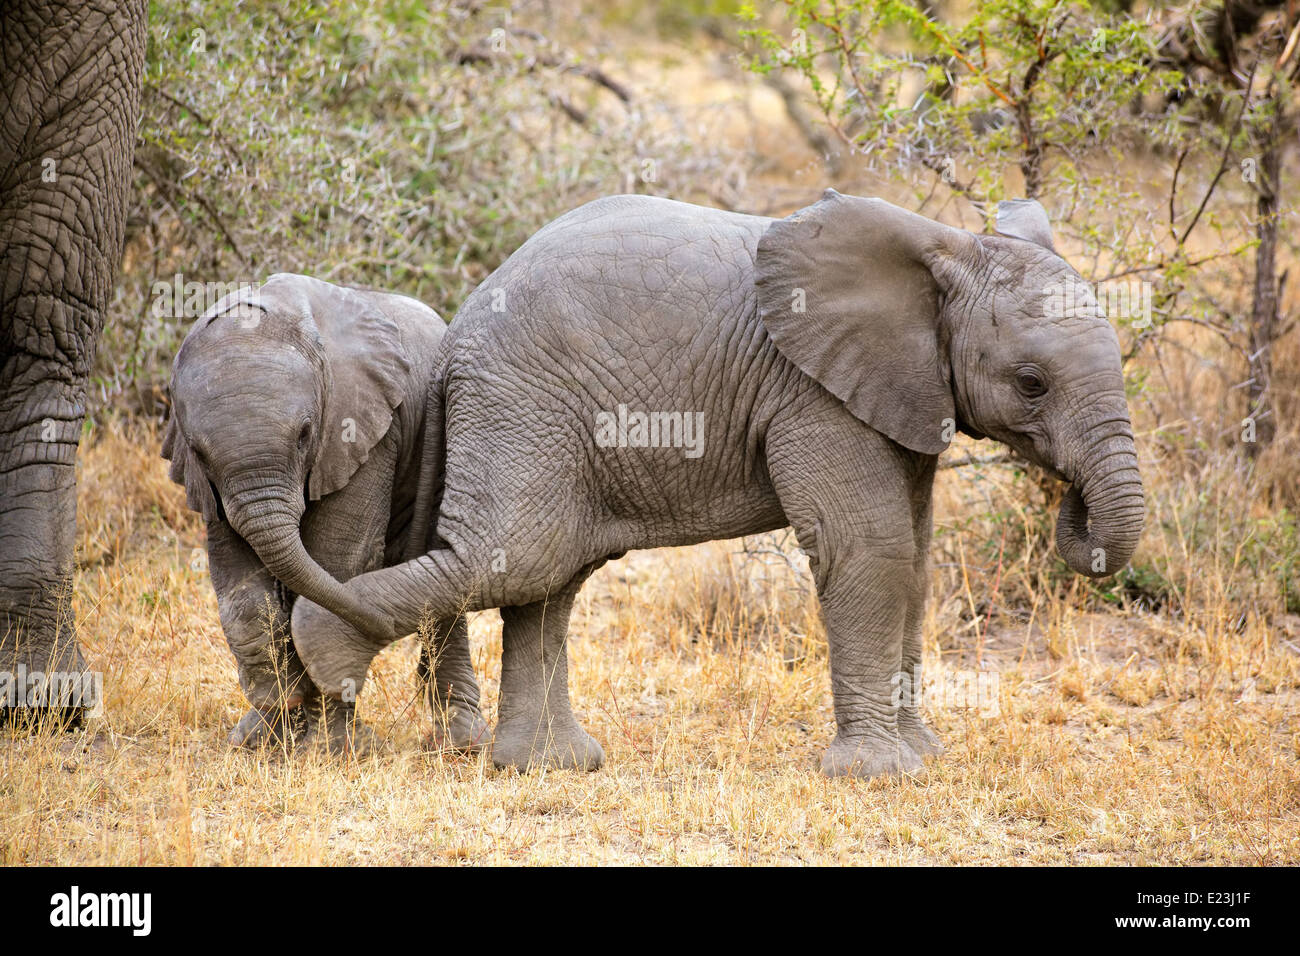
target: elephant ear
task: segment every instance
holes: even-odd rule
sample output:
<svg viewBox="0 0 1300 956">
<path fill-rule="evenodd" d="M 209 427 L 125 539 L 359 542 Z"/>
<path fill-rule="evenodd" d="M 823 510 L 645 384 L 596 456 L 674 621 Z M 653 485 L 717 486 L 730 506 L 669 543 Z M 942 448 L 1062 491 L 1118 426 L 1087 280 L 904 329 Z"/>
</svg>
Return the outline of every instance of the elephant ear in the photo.
<svg viewBox="0 0 1300 956">
<path fill-rule="evenodd" d="M 998 233 L 1004 236 L 1033 242 L 1055 253 L 1049 218 L 1044 208 L 1037 201 L 1030 199 L 1017 199 L 999 202 L 996 215 L 995 228 Z"/>
<path fill-rule="evenodd" d="M 185 488 L 187 507 L 202 515 L 206 523 L 218 518 L 217 504 L 207 475 L 199 465 L 181 430 L 173 409 L 166 426 L 162 446 L 162 457 L 170 462 L 169 475 L 170 479 Z"/>
<path fill-rule="evenodd" d="M 317 455 L 310 468 L 307 490 L 310 500 L 317 500 L 344 487 L 392 425 L 394 413 L 405 397 L 412 369 L 404 353 L 401 326 L 379 295 L 301 277 L 293 277 L 306 284 L 308 315 L 317 333 L 327 369 Z"/>
<path fill-rule="evenodd" d="M 935 274 L 952 256 L 976 241 L 969 233 L 950 228 L 880 200 L 846 196 L 828 189 L 820 201 L 770 225 L 758 243 L 755 279 L 761 321 L 783 355 L 842 401 L 854 416 L 901 445 L 922 454 L 938 454 L 946 448 L 956 426 L 946 340 L 940 326 L 941 285 Z"/>
</svg>

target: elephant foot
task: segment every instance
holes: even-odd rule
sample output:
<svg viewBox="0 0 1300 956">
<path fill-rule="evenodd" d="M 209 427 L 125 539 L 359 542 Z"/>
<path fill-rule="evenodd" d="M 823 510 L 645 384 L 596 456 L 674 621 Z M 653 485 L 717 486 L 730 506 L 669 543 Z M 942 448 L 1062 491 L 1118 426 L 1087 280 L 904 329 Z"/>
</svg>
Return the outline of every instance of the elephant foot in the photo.
<svg viewBox="0 0 1300 956">
<path fill-rule="evenodd" d="M 383 646 L 362 634 L 349 624 L 315 603 L 301 597 L 295 602 L 292 614 L 292 638 L 294 646 L 312 681 L 324 693 L 338 698 L 346 695 L 354 698 L 360 691 L 371 663 Z"/>
<path fill-rule="evenodd" d="M 453 703 L 442 707 L 435 707 L 433 714 L 433 732 L 425 739 L 426 748 L 435 751 L 457 751 L 465 753 L 477 753 L 487 746 L 492 736 L 490 727 L 477 707 L 464 703 Z"/>
<path fill-rule="evenodd" d="M 300 706 L 277 707 L 264 710 L 252 706 L 228 734 L 228 743 L 235 747 L 245 749 L 290 746 L 304 734 L 307 728 L 306 708 Z"/>
<path fill-rule="evenodd" d="M 903 739 L 871 736 L 849 736 L 840 731 L 822 758 L 822 772 L 828 776 L 853 776 L 864 778 L 890 776 L 915 775 L 923 769 L 922 757 Z"/>
<path fill-rule="evenodd" d="M 343 756 L 364 757 L 374 752 L 378 746 L 378 741 L 373 729 L 355 718 L 355 706 L 327 696 L 322 696 L 302 708 L 305 712 L 305 729 L 294 748 L 295 753 L 301 755 L 319 753 L 334 757 Z"/>
<path fill-rule="evenodd" d="M 900 711 L 898 718 L 899 736 L 914 751 L 923 758 L 943 755 L 945 749 L 939 737 L 923 722 L 918 714 Z"/>
<path fill-rule="evenodd" d="M 16 654 L 6 646 L 0 647 L 0 733 L 13 737 L 44 733 L 67 733 L 80 730 L 84 725 L 87 714 L 95 715 L 101 703 L 102 687 L 96 682 L 75 644 L 59 644 L 45 656 Z M 0 645 L 5 645 L 16 624 L 0 610 Z"/>
<path fill-rule="evenodd" d="M 593 771 L 603 766 L 604 754 L 599 743 L 582 729 L 572 717 L 547 719 L 523 718 L 500 722 L 492 741 L 491 752 L 493 765 L 499 769 L 514 767 L 521 772 L 537 769 L 571 769 Z"/>
</svg>

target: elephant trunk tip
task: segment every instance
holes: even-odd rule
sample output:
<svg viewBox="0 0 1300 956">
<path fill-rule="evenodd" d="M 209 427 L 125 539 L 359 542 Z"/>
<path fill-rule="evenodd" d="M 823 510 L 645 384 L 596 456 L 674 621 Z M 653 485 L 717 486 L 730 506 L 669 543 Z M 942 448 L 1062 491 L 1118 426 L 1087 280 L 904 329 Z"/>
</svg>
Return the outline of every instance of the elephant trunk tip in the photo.
<svg viewBox="0 0 1300 956">
<path fill-rule="evenodd" d="M 1056 533 L 1057 551 L 1073 571 L 1094 580 L 1112 576 L 1126 565 L 1136 549 L 1143 523 L 1143 499 L 1140 485 L 1107 488 L 1101 495 L 1089 496 L 1106 503 L 1104 510 L 1095 500 L 1090 504 L 1077 483 L 1072 485 L 1060 507 Z"/>
</svg>

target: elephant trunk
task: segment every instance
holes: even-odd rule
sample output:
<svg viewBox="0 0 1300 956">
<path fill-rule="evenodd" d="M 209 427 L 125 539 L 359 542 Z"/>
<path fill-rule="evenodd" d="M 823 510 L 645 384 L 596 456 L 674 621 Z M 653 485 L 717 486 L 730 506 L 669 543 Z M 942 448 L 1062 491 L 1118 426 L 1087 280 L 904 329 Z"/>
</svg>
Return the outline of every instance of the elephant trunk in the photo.
<svg viewBox="0 0 1300 956">
<path fill-rule="evenodd" d="M 1144 498 L 1133 441 L 1126 426 L 1124 433 L 1110 436 L 1096 443 L 1075 473 L 1073 483 L 1059 509 L 1056 538 L 1058 552 L 1073 571 L 1095 578 L 1105 577 L 1119 570 L 1131 557 L 1138 543 L 1144 520 Z"/>
<path fill-rule="evenodd" d="M 269 571 L 291 591 L 320 605 L 367 634 L 386 633 L 392 628 L 380 615 L 361 605 L 346 588 L 309 555 L 302 541 L 299 526 L 301 507 L 286 501 L 266 497 L 254 498 L 236 496 L 225 504 L 232 527 L 245 539 Z"/>
</svg>

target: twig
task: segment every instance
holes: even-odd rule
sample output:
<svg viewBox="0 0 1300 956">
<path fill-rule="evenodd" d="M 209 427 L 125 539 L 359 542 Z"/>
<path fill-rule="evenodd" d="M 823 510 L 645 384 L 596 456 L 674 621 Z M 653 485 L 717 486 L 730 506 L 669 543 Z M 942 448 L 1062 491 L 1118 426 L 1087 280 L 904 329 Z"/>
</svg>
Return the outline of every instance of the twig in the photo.
<svg viewBox="0 0 1300 956">
<path fill-rule="evenodd" d="M 950 469 L 964 467 L 971 465 L 1000 464 L 1015 464 L 1017 460 L 1008 454 L 995 454 L 997 455 L 979 456 L 971 455 L 951 461 L 940 461 L 938 469 Z"/>
<path fill-rule="evenodd" d="M 626 105 L 632 101 L 632 94 L 625 85 L 613 79 L 599 68 L 564 60 L 554 54 L 534 53 L 529 56 L 525 72 L 532 72 L 539 66 L 576 74 L 611 92 Z M 500 53 L 482 48 L 482 43 L 456 52 L 454 59 L 456 63 L 464 65 L 479 63 L 491 64 L 510 61 L 511 57 L 508 53 Z"/>
<path fill-rule="evenodd" d="M 1240 130 L 1250 97 L 1250 91 L 1258 64 L 1256 60 L 1245 83 L 1241 106 L 1232 129 L 1225 138 L 1225 143 L 1218 170 L 1209 185 L 1194 216 L 1177 244 L 1182 246 L 1199 221 L 1220 180 L 1226 171 L 1233 141 Z"/>
<path fill-rule="evenodd" d="M 185 199 L 193 199 L 205 213 L 210 222 L 229 244 L 236 256 L 245 267 L 251 264 L 216 212 L 201 194 L 191 194 L 176 188 L 136 156 L 135 164 L 156 186 L 166 194 L 173 207 L 180 213 L 175 201 L 178 190 Z"/>
</svg>

